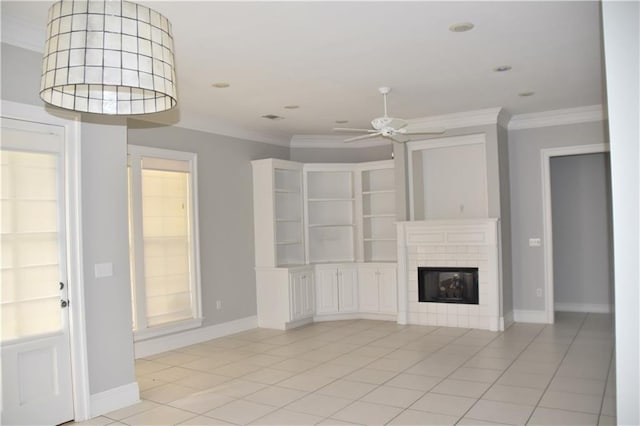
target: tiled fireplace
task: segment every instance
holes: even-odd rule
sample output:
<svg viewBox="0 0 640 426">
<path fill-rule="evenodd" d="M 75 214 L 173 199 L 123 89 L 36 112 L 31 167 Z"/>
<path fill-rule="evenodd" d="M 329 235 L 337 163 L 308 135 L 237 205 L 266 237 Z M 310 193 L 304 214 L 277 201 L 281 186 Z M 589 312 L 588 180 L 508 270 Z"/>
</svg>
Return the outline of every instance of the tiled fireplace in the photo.
<svg viewBox="0 0 640 426">
<path fill-rule="evenodd" d="M 504 329 L 504 321 L 501 315 L 502 295 L 500 264 L 499 228 L 497 219 L 477 219 L 473 220 L 445 220 L 398 222 L 398 287 L 399 309 L 398 321 L 403 324 L 412 324 L 474 328 L 496 331 Z M 478 303 L 455 303 L 419 302 L 418 267 L 439 268 L 445 271 L 457 269 L 464 270 L 471 268 L 477 268 L 478 293 L 477 298 Z"/>
</svg>

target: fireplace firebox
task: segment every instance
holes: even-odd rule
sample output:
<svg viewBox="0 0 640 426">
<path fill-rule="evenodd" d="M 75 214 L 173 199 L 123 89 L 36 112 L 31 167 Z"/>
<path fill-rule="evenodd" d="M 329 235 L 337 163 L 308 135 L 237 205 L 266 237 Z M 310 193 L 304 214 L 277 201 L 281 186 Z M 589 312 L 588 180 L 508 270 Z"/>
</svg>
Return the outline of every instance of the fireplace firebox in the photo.
<svg viewBox="0 0 640 426">
<path fill-rule="evenodd" d="M 457 303 L 460 304 L 478 304 L 478 268 L 460 267 L 418 267 L 418 290 L 419 302 Z"/>
</svg>

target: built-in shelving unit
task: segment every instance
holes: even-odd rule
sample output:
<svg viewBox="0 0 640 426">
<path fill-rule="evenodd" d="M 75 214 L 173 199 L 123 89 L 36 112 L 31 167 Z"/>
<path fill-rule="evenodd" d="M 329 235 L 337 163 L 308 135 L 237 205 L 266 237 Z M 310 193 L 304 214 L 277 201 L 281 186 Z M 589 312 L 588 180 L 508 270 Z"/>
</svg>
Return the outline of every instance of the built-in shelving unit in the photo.
<svg viewBox="0 0 640 426">
<path fill-rule="evenodd" d="M 306 200 L 307 250 L 309 263 L 350 262 L 355 260 L 354 251 L 355 235 L 353 171 L 319 165 L 314 169 L 305 170 Z"/>
<path fill-rule="evenodd" d="M 303 215 L 302 190 L 302 175 L 300 170 L 296 170 L 281 168 L 274 168 L 275 217 L 276 266 L 295 265 L 304 264 Z"/>
<path fill-rule="evenodd" d="M 253 160 L 254 220 L 258 325 L 262 327 L 285 329 L 302 325 L 315 320 L 326 320 L 332 318 L 358 318 L 395 319 L 397 305 L 395 221 L 396 217 L 394 172 L 392 160 L 352 164 L 305 164 L 279 159 Z"/>
<path fill-rule="evenodd" d="M 254 217 L 256 253 L 256 267 L 285 267 L 305 264 L 304 230 L 302 168 L 301 164 L 284 160 L 274 159 L 252 161 L 254 172 Z"/>
<path fill-rule="evenodd" d="M 362 217 L 363 261 L 368 262 L 381 262 L 396 261 L 396 232 L 395 227 L 396 215 L 394 170 L 392 166 L 383 163 L 379 168 L 363 169 L 361 173 L 362 197 Z"/>
</svg>

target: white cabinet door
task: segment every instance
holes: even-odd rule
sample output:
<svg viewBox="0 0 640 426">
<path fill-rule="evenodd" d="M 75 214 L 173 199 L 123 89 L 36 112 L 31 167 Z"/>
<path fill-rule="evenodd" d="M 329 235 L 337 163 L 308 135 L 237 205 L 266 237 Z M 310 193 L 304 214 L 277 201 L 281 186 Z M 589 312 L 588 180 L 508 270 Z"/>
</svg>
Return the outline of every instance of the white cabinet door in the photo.
<svg viewBox="0 0 640 426">
<path fill-rule="evenodd" d="M 320 268 L 316 269 L 315 281 L 316 293 L 316 314 L 333 314 L 338 312 L 338 285 L 337 281 L 338 277 L 336 268 L 332 267 L 333 268 Z"/>
<path fill-rule="evenodd" d="M 396 267 L 381 268 L 378 269 L 379 295 L 379 311 L 383 313 L 397 314 L 397 288 Z"/>
<path fill-rule="evenodd" d="M 314 315 L 314 307 L 313 303 L 314 297 L 314 290 L 311 270 L 303 270 L 290 273 L 290 320 L 293 321 L 310 317 Z"/>
<path fill-rule="evenodd" d="M 377 268 L 368 266 L 360 266 L 358 273 L 359 301 L 359 307 L 361 312 L 374 313 L 378 312 L 379 308 L 379 295 L 378 272 Z"/>
<path fill-rule="evenodd" d="M 358 312 L 358 275 L 356 267 L 347 266 L 343 266 L 338 269 L 338 311 L 341 313 Z"/>
</svg>

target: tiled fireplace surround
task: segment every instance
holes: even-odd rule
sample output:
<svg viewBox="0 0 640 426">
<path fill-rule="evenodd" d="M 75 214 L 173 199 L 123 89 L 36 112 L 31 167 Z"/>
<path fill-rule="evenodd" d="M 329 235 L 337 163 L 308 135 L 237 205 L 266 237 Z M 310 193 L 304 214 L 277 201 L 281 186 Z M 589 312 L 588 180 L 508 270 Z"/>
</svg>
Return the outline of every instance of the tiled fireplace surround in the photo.
<svg viewBox="0 0 640 426">
<path fill-rule="evenodd" d="M 398 269 L 399 323 L 484 329 L 493 331 L 504 330 L 504 321 L 502 317 L 502 294 L 500 264 L 499 228 L 497 219 L 479 219 L 463 220 L 443 220 L 400 222 L 397 224 L 398 240 Z M 424 302 L 418 302 L 418 267 L 478 267 L 479 305 Z"/>
</svg>

